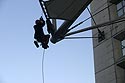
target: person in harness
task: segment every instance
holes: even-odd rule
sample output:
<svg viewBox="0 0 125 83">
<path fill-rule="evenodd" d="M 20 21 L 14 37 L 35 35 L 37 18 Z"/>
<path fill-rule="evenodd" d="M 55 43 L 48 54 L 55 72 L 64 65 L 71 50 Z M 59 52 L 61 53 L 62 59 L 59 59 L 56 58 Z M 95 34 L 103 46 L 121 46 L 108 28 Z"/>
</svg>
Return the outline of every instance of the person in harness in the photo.
<svg viewBox="0 0 125 83">
<path fill-rule="evenodd" d="M 43 31 L 43 27 L 45 26 L 45 20 L 44 22 L 43 18 L 39 18 L 41 19 L 35 21 L 34 30 L 35 30 L 34 39 L 35 39 L 34 43 L 38 49 L 39 45 L 38 43 L 42 43 L 41 44 L 44 49 L 46 49 L 50 46 L 48 46 L 50 35 L 45 35 Z"/>
</svg>

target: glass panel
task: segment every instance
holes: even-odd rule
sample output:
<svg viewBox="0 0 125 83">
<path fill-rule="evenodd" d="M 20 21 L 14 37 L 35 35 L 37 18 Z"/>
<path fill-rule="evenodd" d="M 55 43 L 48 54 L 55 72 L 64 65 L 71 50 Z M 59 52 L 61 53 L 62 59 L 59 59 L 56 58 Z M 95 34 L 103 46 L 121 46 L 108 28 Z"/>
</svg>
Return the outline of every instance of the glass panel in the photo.
<svg viewBox="0 0 125 83">
<path fill-rule="evenodd" d="M 124 57 L 125 55 L 125 49 L 122 49 L 123 55 Z"/>
<path fill-rule="evenodd" d="M 118 11 L 121 7 L 122 9 L 122 3 L 121 1 L 118 5 L 117 3 L 117 9 Z"/>
<path fill-rule="evenodd" d="M 122 48 L 123 56 L 125 56 L 125 40 L 123 40 L 122 43 Z"/>
<path fill-rule="evenodd" d="M 118 16 L 122 16 L 123 14 L 123 9 L 122 9 L 118 11 Z"/>
<path fill-rule="evenodd" d="M 125 0 L 123 0 L 123 6 L 125 6 Z"/>
<path fill-rule="evenodd" d="M 124 15 L 125 13 L 125 6 L 124 8 Z"/>
<path fill-rule="evenodd" d="M 123 46 L 125 46 L 125 40 L 123 40 L 122 43 Z"/>
</svg>

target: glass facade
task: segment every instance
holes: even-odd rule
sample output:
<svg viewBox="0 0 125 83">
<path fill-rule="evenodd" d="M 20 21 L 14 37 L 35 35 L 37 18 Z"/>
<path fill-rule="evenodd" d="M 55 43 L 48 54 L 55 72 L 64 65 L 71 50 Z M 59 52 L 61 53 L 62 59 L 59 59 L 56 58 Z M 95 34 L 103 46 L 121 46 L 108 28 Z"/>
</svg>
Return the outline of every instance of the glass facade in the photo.
<svg viewBox="0 0 125 83">
<path fill-rule="evenodd" d="M 122 42 L 121 40 L 122 47 L 122 51 L 124 57 L 125 55 L 125 40 L 124 40 Z"/>
<path fill-rule="evenodd" d="M 125 13 L 125 1 L 124 0 L 122 1 L 121 2 L 117 4 L 117 9 L 118 15 L 119 17 L 124 15 Z"/>
</svg>

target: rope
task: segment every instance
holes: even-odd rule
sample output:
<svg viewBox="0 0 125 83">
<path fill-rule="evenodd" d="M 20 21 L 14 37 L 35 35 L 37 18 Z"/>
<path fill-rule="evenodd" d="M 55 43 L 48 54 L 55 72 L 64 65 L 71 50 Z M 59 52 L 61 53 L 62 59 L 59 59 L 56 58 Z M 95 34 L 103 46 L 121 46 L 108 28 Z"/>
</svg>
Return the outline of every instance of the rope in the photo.
<svg viewBox="0 0 125 83">
<path fill-rule="evenodd" d="M 42 59 L 41 63 L 42 61 L 42 77 L 43 83 L 44 83 L 44 60 L 45 54 L 45 50 L 44 48 L 43 53 L 41 60 Z"/>
</svg>

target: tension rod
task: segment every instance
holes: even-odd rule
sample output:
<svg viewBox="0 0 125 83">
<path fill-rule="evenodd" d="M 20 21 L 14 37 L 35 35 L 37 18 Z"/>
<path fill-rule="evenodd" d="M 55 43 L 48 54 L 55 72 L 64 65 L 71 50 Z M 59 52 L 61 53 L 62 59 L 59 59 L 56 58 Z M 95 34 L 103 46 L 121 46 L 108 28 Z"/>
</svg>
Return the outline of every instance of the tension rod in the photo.
<svg viewBox="0 0 125 83">
<path fill-rule="evenodd" d="M 97 24 L 94 18 L 93 17 L 92 13 L 91 12 L 87 6 L 87 9 L 95 25 L 97 25 Z M 102 33 L 98 27 L 97 28 L 98 32 L 102 35 Z"/>
<path fill-rule="evenodd" d="M 97 12 L 91 16 L 80 22 L 74 26 L 69 29 L 68 29 L 67 33 L 68 32 L 80 25 L 91 18 L 93 15 L 93 17 L 103 11 L 109 7 L 111 7 L 113 4 L 110 5 Z"/>
<path fill-rule="evenodd" d="M 80 39 L 91 38 L 99 38 L 97 37 L 66 37 L 63 39 Z"/>
<path fill-rule="evenodd" d="M 66 34 L 65 36 L 69 36 L 75 34 L 83 32 L 90 30 L 95 29 L 98 27 L 100 28 L 106 26 L 117 23 L 125 21 L 125 17 L 120 17 L 114 20 L 103 23 L 93 26 L 88 27 L 83 29 L 72 32 Z"/>
</svg>

